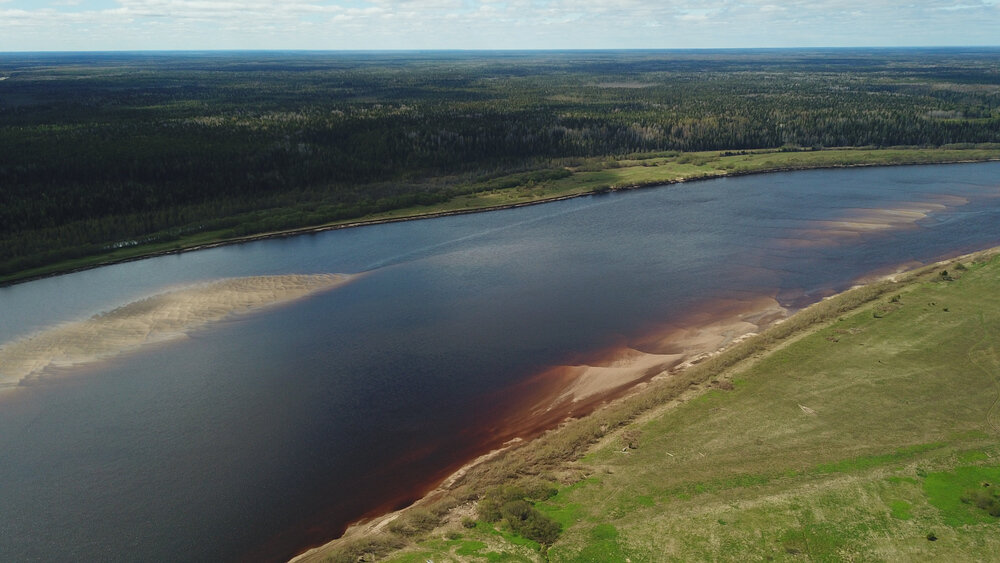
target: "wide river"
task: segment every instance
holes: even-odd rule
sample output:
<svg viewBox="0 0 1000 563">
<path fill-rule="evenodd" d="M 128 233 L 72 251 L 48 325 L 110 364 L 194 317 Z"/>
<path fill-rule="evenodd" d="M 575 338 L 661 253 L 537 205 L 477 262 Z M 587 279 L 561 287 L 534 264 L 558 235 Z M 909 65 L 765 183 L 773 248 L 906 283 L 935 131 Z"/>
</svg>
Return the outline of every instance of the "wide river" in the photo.
<svg viewBox="0 0 1000 563">
<path fill-rule="evenodd" d="M 599 362 L 600 350 L 644 350 L 673 330 L 774 302 L 792 311 L 876 274 L 1000 244 L 1000 163 L 807 171 L 713 180 L 595 196 L 496 212 L 379 225 L 222 247 L 105 267 L 0 289 L 0 428 L 0 560 L 282 560 L 339 535 L 345 524 L 371 511 L 387 510 L 411 501 L 469 460 L 530 427 L 505 428 L 526 400 L 524 382 L 559 367 Z M 252 275 L 365 274 L 282 302 L 283 285 L 274 291 L 279 304 L 232 316 L 243 287 L 224 285 L 202 303 L 193 284 Z M 135 346 L 104 323 L 107 318 L 156 342 Z M 149 312 L 170 316 L 174 333 L 152 331 Z M 136 301 L 172 290 L 181 290 L 176 302 Z"/>
</svg>

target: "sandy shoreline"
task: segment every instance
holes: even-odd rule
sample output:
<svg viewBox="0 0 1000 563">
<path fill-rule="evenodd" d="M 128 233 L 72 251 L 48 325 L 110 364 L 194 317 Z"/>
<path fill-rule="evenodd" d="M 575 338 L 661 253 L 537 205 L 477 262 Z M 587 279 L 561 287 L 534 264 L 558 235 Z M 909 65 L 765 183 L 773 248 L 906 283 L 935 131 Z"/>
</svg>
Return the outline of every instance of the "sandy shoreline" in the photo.
<svg viewBox="0 0 1000 563">
<path fill-rule="evenodd" d="M 547 397 L 532 407 L 533 414 L 564 408 L 572 414 L 572 404 L 580 404 L 596 398 L 604 400 L 615 391 L 658 376 L 662 376 L 702 360 L 747 337 L 754 335 L 787 316 L 788 311 L 771 297 L 760 297 L 748 300 L 719 300 L 697 313 L 649 333 L 638 342 L 604 351 L 597 360 L 581 365 L 557 366 L 536 377 L 558 379 L 563 390 L 556 397 Z"/>
<path fill-rule="evenodd" d="M 229 317 L 283 304 L 348 283 L 356 276 L 337 274 L 281 275 L 223 279 L 175 289 L 147 297 L 80 321 L 64 323 L 3 344 L 0 348 L 0 391 L 37 383 L 51 374 L 51 368 L 63 368 L 83 365 L 114 357 L 150 344 L 180 338 L 194 330 Z"/>
</svg>

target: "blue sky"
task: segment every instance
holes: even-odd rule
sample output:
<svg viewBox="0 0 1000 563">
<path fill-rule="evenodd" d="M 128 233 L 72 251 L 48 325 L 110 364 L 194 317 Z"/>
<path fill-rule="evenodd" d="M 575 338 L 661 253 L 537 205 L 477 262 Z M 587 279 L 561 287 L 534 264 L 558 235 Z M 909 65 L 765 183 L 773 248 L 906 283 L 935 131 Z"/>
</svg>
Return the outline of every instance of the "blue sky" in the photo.
<svg viewBox="0 0 1000 563">
<path fill-rule="evenodd" d="M 903 2 L 872 0 L 663 0 L 103 0 L 0 0 L 0 51 L 216 49 L 530 49 L 689 48 L 1000 45 L 1000 0 L 914 0 Z"/>
</svg>

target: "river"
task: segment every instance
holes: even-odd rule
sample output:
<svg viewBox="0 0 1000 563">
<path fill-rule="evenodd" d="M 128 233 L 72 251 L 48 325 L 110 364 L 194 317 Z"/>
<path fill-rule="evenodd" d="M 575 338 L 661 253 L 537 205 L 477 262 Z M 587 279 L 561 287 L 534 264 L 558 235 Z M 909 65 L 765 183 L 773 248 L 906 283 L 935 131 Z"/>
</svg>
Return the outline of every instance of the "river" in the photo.
<svg viewBox="0 0 1000 563">
<path fill-rule="evenodd" d="M 0 353 L 21 345 L 40 367 L 29 376 L 13 375 L 12 360 L 0 367 L 0 560 L 281 560 L 337 536 L 347 523 L 366 513 L 405 505 L 462 464 L 517 433 L 503 427 L 513 410 L 530 398 L 516 394 L 525 382 L 563 366 L 593 365 L 600 351 L 643 349 L 672 330 L 712 321 L 715 312 L 750 312 L 765 301 L 792 311 L 875 274 L 1000 244 L 1000 163 L 819 170 L 727 178 L 586 197 L 515 209 L 331 231 L 146 259 L 0 288 Z M 207 317 L 164 338 L 114 352 L 115 339 L 91 359 L 47 363 L 48 339 L 111 310 L 130 325 L 157 302 L 142 299 L 173 290 L 185 300 L 192 285 L 251 276 L 330 274 L 358 275 L 269 307 Z"/>
</svg>

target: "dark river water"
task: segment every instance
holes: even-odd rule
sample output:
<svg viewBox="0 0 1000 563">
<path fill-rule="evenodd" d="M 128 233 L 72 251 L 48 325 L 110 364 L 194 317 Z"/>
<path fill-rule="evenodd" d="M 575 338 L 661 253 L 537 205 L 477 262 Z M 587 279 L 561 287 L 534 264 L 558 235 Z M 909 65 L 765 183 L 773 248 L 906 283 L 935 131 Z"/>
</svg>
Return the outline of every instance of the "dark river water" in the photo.
<svg viewBox="0 0 1000 563">
<path fill-rule="evenodd" d="M 220 278 L 266 274 L 367 273 L 351 283 L 284 306 L 228 319 L 197 330 L 184 339 L 150 346 L 97 363 L 59 370 L 36 385 L 0 389 L 0 560 L 281 560 L 338 535 L 346 523 L 368 512 L 407 503 L 469 459 L 497 445 L 485 437 L 501 434 L 502 407 L 495 399 L 531 376 L 611 345 L 639 340 L 652 329 L 723 300 L 769 296 L 792 310 L 850 286 L 860 278 L 904 264 L 926 262 L 1000 244 L 1000 163 L 810 171 L 730 178 L 603 195 L 503 211 L 349 229 L 205 250 L 106 267 L 0 289 L 0 343 L 114 308 L 174 286 Z"/>
</svg>

